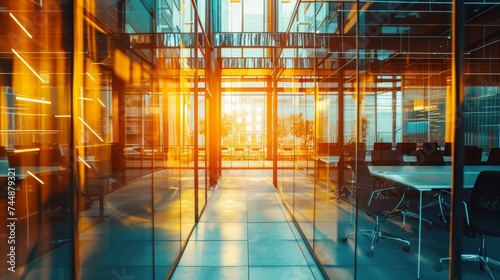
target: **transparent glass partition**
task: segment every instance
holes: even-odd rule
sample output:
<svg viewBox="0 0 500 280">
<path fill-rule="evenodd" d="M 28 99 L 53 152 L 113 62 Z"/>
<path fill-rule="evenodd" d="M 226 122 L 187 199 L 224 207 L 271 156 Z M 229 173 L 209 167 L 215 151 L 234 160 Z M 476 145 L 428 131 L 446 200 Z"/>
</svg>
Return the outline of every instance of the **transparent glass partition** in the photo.
<svg viewBox="0 0 500 280">
<path fill-rule="evenodd" d="M 55 2 L 50 6 L 37 4 L 38 1 L 2 1 L 0 17 L 0 129 L 0 232 L 1 239 L 0 279 L 23 279 L 36 278 L 38 274 L 54 279 L 72 279 L 72 259 L 68 257 L 73 246 L 70 209 L 74 206 L 71 195 L 73 158 L 71 156 L 72 143 L 71 106 L 71 48 L 66 39 L 71 37 L 71 32 L 66 27 L 72 24 L 70 15 L 71 5 Z"/>
<path fill-rule="evenodd" d="M 465 6 L 466 13 L 464 32 L 465 36 L 464 53 L 463 84 L 464 88 L 463 115 L 459 117 L 457 125 L 462 125 L 465 133 L 463 158 L 464 164 L 464 186 L 463 197 L 467 204 L 468 220 L 464 221 L 464 233 L 462 237 L 462 255 L 468 254 L 475 258 L 480 254 L 483 259 L 487 259 L 487 264 L 480 264 L 475 261 L 470 262 L 464 261 L 458 264 L 462 275 L 462 279 L 479 276 L 484 277 L 498 278 L 500 274 L 499 264 L 500 254 L 497 249 L 500 244 L 500 240 L 491 235 L 499 229 L 493 229 L 492 218 L 486 218 L 487 214 L 481 215 L 487 225 L 483 226 L 479 225 L 480 220 L 474 218 L 478 209 L 483 210 L 487 213 L 494 211 L 491 207 L 485 205 L 481 202 L 494 200 L 495 195 L 491 195 L 491 190 L 496 193 L 496 187 L 489 182 L 495 181 L 494 176 L 481 180 L 470 180 L 471 170 L 477 171 L 498 170 L 499 161 L 498 153 L 500 145 L 499 130 L 500 119 L 498 114 L 500 90 L 500 80 L 499 55 L 500 42 L 493 34 L 497 34 L 500 28 L 496 19 L 482 14 L 486 12 L 499 10 L 497 3 L 486 2 L 466 1 Z M 444 273 L 450 270 L 449 260 L 443 259 L 439 267 Z M 457 93 L 447 91 L 447 96 Z M 451 131 L 447 130 L 447 140 L 448 138 Z M 457 158 L 457 154 L 452 154 L 453 158 Z M 474 232 L 476 238 L 471 238 Z M 478 204 L 483 206 L 477 208 Z"/>
</svg>

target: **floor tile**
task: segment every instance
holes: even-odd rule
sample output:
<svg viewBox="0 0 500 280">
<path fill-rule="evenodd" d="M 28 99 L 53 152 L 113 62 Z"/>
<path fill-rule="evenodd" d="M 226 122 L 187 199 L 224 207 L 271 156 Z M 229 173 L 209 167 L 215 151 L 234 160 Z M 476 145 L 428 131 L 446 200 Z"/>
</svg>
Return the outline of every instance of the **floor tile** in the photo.
<svg viewBox="0 0 500 280">
<path fill-rule="evenodd" d="M 264 210 L 257 210 L 249 211 L 248 214 L 248 222 L 287 222 L 287 220 L 282 210 L 274 209 L 266 209 Z"/>
<path fill-rule="evenodd" d="M 272 241 L 262 240 L 255 241 L 249 240 L 249 258 L 250 266 L 262 266 L 297 265 L 308 265 L 296 241 L 292 241 L 270 240 Z"/>
<path fill-rule="evenodd" d="M 247 222 L 247 211 L 245 210 L 218 209 L 217 209 L 207 209 L 203 214 L 200 220 L 200 222 L 237 222 L 235 223 L 242 222 Z"/>
<path fill-rule="evenodd" d="M 272 186 L 269 172 L 250 170 L 224 170 L 223 182 L 210 198 L 199 222 L 195 227 L 177 268 L 174 273 L 173 279 L 239 279 L 301 279 L 323 279 L 321 272 L 315 264 L 313 259 L 294 224 L 290 220 L 288 213 Z"/>
<path fill-rule="evenodd" d="M 229 279 L 248 280 L 248 267 L 244 266 L 240 267 L 217 267 L 201 266 L 199 267 L 178 267 L 176 271 L 172 280 L 208 280 Z"/>
<path fill-rule="evenodd" d="M 191 240 L 247 240 L 247 223 L 209 223 L 211 222 L 203 223 L 203 222 L 198 224 L 193 233 Z"/>
<path fill-rule="evenodd" d="M 296 236 L 294 236 L 291 229 L 289 223 L 248 223 L 248 234 L 249 240 L 296 240 Z"/>
<path fill-rule="evenodd" d="M 265 267 L 250 267 L 250 280 L 294 280 L 292 279 L 301 280 L 314 280 L 315 278 L 311 270 L 308 266 L 269 266 Z"/>
<path fill-rule="evenodd" d="M 248 249 L 246 241 L 190 241 L 187 246 L 179 264 L 179 266 L 244 266 L 248 265 Z"/>
</svg>

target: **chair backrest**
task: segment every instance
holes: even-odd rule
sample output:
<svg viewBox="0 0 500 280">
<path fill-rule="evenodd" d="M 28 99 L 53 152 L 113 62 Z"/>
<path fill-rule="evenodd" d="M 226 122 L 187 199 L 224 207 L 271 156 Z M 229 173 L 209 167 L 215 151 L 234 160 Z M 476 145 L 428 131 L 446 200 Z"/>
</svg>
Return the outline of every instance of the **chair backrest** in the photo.
<svg viewBox="0 0 500 280">
<path fill-rule="evenodd" d="M 317 144 L 317 154 L 320 155 L 327 155 L 334 156 L 339 155 L 338 147 L 337 143 L 331 143 L 321 142 Z"/>
<path fill-rule="evenodd" d="M 400 187 L 394 187 L 386 188 L 383 186 L 379 186 L 375 184 L 368 167 L 367 163 L 364 161 L 359 161 L 350 163 L 354 173 L 357 188 L 355 189 L 356 203 L 359 207 L 370 215 L 377 216 L 383 216 L 387 213 L 396 210 L 401 204 L 404 201 L 405 193 L 404 189 Z"/>
<path fill-rule="evenodd" d="M 465 146 L 464 149 L 464 154 L 465 156 L 464 161 L 465 165 L 477 165 L 481 164 L 482 158 L 482 148 L 480 148 L 476 146 Z"/>
<path fill-rule="evenodd" d="M 500 210 L 500 190 L 499 186 L 500 178 L 500 171 L 481 171 L 479 174 L 472 189 L 468 206 L 470 223 L 474 230 L 480 233 L 492 236 L 500 236 Z"/>
<path fill-rule="evenodd" d="M 445 142 L 444 145 L 444 156 L 451 156 L 452 154 L 452 143 L 450 142 Z"/>
<path fill-rule="evenodd" d="M 440 151 L 436 151 L 429 153 L 426 152 L 426 150 L 418 150 L 416 153 L 417 158 L 417 162 L 413 164 L 416 165 L 430 165 L 428 166 L 444 165 L 445 163 L 443 153 Z"/>
<path fill-rule="evenodd" d="M 402 152 L 402 154 L 411 155 L 415 153 L 417 146 L 415 142 L 400 142 L 396 144 L 396 150 L 401 150 Z"/>
<path fill-rule="evenodd" d="M 350 178 L 345 177 L 350 175 L 353 171 L 353 164 L 357 161 L 355 160 L 365 162 L 366 154 L 366 150 L 356 149 L 352 147 L 345 146 L 341 151 L 337 165 L 338 169 L 338 180 L 339 184 L 344 185 L 347 181 L 351 182 Z"/>
<path fill-rule="evenodd" d="M 114 143 L 111 143 L 111 163 L 112 171 L 115 172 L 121 172 L 125 171 L 127 165 L 124 153 L 124 149 L 121 143 L 116 142 L 112 142 Z"/>
<path fill-rule="evenodd" d="M 490 149 L 487 161 L 488 164 L 493 165 L 500 165 L 500 148 L 496 147 Z"/>
<path fill-rule="evenodd" d="M 37 166 L 40 164 L 39 159 L 39 151 L 31 151 L 27 152 L 23 152 L 19 153 L 11 152 L 7 152 L 7 156 L 9 164 L 9 166 L 13 167 L 16 166 Z"/>
<path fill-rule="evenodd" d="M 374 150 L 392 150 L 392 143 L 390 142 L 378 142 L 374 143 Z"/>
<path fill-rule="evenodd" d="M 339 158 L 338 164 L 339 168 L 351 168 L 351 166 L 354 162 L 359 161 L 365 162 L 366 154 L 366 150 L 358 149 L 357 151 L 355 148 L 345 146 L 341 151 Z"/>
<path fill-rule="evenodd" d="M 427 154 L 431 154 L 436 152 L 439 151 L 439 144 L 436 142 L 423 142 L 422 145 L 421 150 L 422 150 Z"/>
<path fill-rule="evenodd" d="M 401 150 L 373 150 L 372 153 L 372 162 L 371 160 L 372 165 L 377 166 L 397 166 L 402 165 L 405 163 L 404 162 Z"/>
</svg>

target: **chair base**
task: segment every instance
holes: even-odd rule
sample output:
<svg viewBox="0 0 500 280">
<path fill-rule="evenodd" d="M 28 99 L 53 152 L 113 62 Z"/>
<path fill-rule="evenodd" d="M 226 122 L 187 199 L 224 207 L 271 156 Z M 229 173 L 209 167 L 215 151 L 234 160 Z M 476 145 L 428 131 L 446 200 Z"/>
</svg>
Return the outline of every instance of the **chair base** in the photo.
<svg viewBox="0 0 500 280">
<path fill-rule="evenodd" d="M 410 250 L 410 241 L 402 238 L 400 237 L 387 232 L 381 231 L 378 222 L 374 225 L 374 230 L 361 230 L 357 232 L 366 235 L 371 236 L 372 238 L 370 249 L 367 253 L 367 256 L 372 257 L 374 254 L 374 249 L 380 238 L 393 240 L 396 241 L 406 244 L 407 245 L 403 247 L 404 252 L 409 252 Z M 346 234 L 346 235 L 347 236 L 342 239 L 342 243 L 347 243 L 348 239 L 349 236 L 355 234 L 355 232 L 351 232 Z"/>
<path fill-rule="evenodd" d="M 422 210 L 423 209 L 437 205 L 440 213 L 438 219 L 440 219 L 443 223 L 447 224 L 448 222 L 447 216 L 444 209 L 445 205 L 449 210 L 451 207 L 449 203 L 445 201 L 444 197 L 445 195 L 450 196 L 451 194 L 450 192 L 442 190 L 443 191 L 440 191 L 432 197 L 436 197 L 436 200 L 430 202 L 422 206 Z"/>
<path fill-rule="evenodd" d="M 425 218 L 421 217 L 417 214 L 413 212 L 409 211 L 405 210 L 407 211 L 403 211 L 402 214 L 404 215 L 404 219 L 406 218 L 405 215 L 406 216 L 414 218 L 419 219 L 423 222 L 426 223 L 426 228 L 430 229 L 432 226 L 433 222 Z M 405 224 L 403 224 L 403 225 L 401 228 L 402 231 L 405 231 Z"/>
<path fill-rule="evenodd" d="M 491 258 L 487 256 L 482 256 L 478 254 L 462 254 L 460 259 L 467 261 L 475 261 L 479 263 L 479 266 L 480 270 L 487 270 L 491 278 L 494 280 L 496 279 L 493 275 L 490 268 L 488 264 L 492 264 L 500 267 L 500 261 Z M 442 266 L 444 261 L 448 261 L 451 259 L 448 257 L 446 258 L 440 258 L 439 260 L 439 264 L 436 265 L 435 270 L 438 271 L 442 271 Z"/>
</svg>

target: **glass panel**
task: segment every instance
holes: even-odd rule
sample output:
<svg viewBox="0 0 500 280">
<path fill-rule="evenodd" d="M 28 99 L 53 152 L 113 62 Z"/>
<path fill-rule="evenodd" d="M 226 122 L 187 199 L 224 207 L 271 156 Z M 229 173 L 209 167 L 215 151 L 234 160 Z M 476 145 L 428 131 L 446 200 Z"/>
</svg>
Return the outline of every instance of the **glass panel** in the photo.
<svg viewBox="0 0 500 280">
<path fill-rule="evenodd" d="M 267 14 L 265 10 L 264 1 L 262 0 L 256 1 L 254 0 L 248 1 L 243 0 L 243 8 L 245 12 L 243 18 L 243 28 L 244 32 L 262 32 L 266 29 L 264 25 L 266 21 L 264 19 L 264 15 Z"/>
<path fill-rule="evenodd" d="M 222 132 L 221 144 L 224 148 L 222 158 L 223 162 L 223 166 L 261 168 L 265 167 L 269 168 L 271 164 L 268 157 L 268 136 L 266 132 L 268 125 L 266 114 L 267 105 L 265 96 L 261 93 L 255 93 L 251 95 L 239 93 L 235 83 L 232 88 L 233 92 L 223 94 L 222 99 Z"/>
<path fill-rule="evenodd" d="M 152 176 L 157 156 L 160 152 L 157 147 L 158 137 L 158 107 L 159 97 L 150 78 L 151 69 L 141 63 L 139 58 L 111 46 L 111 38 L 95 27 L 99 24 L 99 18 L 86 19 L 77 17 L 75 23 L 75 35 L 78 39 L 75 44 L 74 95 L 73 119 L 75 124 L 75 142 L 78 161 L 78 193 L 80 205 L 78 216 L 78 267 L 79 277 L 103 278 L 121 274 L 154 276 L 153 263 L 156 248 L 153 245 L 153 205 Z M 137 13 L 127 14 L 135 32 L 150 32 L 151 28 L 147 23 L 136 21 L 138 13 L 145 12 L 145 7 L 138 2 L 134 2 Z M 91 14 L 95 13 L 95 8 L 90 4 L 77 9 L 84 9 Z M 93 50 L 88 52 L 82 52 L 83 48 Z"/>
<path fill-rule="evenodd" d="M 200 26 L 190 0 L 76 1 L 2 1 L 0 17 L 0 201 L 0 234 L 9 246 L 0 258 L 0 279 L 32 279 L 46 274 L 49 279 L 96 278 L 168 278 L 222 173 L 221 168 L 275 168 L 277 188 L 326 276 L 333 279 L 440 279 L 450 277 L 449 257 L 451 237 L 467 233 L 461 244 L 463 253 L 476 253 L 481 243 L 487 245 L 488 261 L 500 258 L 497 240 L 464 222 L 465 230 L 450 227 L 450 217 L 467 218 L 461 202 L 451 208 L 451 193 L 470 204 L 474 185 L 480 170 L 497 170 L 500 141 L 499 124 L 498 3 L 490 1 L 466 1 L 464 75 L 460 80 L 465 86 L 464 109 L 454 114 L 455 86 L 452 42 L 458 34 L 452 25 L 452 1 L 288 1 L 213 1 L 196 3 L 202 20 Z M 499 269 L 482 270 L 475 260 L 466 263 L 453 259 L 463 279 L 499 276 Z M 464 160 L 464 192 L 452 189 L 452 170 Z M 390 154 L 401 162 L 382 165 L 376 148 L 389 143 Z M 454 133 L 464 128 L 464 151 L 452 151 L 453 144 L 462 144 Z M 394 200 L 402 202 L 395 208 L 373 209 L 374 205 L 385 207 Z M 383 236 L 379 229 L 400 237 Z M 405 198 L 397 200 L 403 189 Z"/>
<path fill-rule="evenodd" d="M 470 176 L 470 169 L 478 167 L 482 169 L 497 170 L 499 163 L 497 155 L 500 147 L 499 118 L 498 109 L 500 105 L 499 68 L 498 61 L 500 41 L 493 39 L 490 34 L 498 33 L 499 26 L 495 24 L 496 20 L 488 16 L 484 17 L 478 15 L 498 7 L 492 3 L 472 1 L 466 3 L 466 10 L 471 11 L 466 13 L 465 27 L 464 32 L 473 36 L 466 36 L 464 68 L 464 81 L 465 91 L 463 113 L 458 120 L 463 126 L 465 135 L 464 168 L 464 186 L 465 190 L 462 194 L 469 210 L 468 221 L 464 223 L 464 233 L 462 237 L 462 254 L 468 254 L 472 256 L 483 254 L 482 259 L 486 259 L 491 270 L 491 276 L 488 269 L 480 270 L 485 265 L 472 261 L 470 266 L 464 261 L 460 266 L 463 279 L 477 275 L 481 275 L 498 278 L 500 274 L 498 268 L 500 253 L 497 249 L 500 244 L 500 240 L 491 235 L 499 229 L 493 229 L 491 219 L 486 218 L 480 222 L 485 222 L 488 226 L 479 226 L 479 220 L 474 218 L 479 208 L 490 214 L 481 214 L 481 218 L 491 215 L 496 210 L 484 205 L 482 201 L 494 201 L 496 196 L 486 193 L 494 189 L 493 193 L 497 192 L 496 186 L 485 182 L 495 182 L 497 177 L 488 178 L 482 182 L 469 180 Z M 454 142 L 450 135 L 452 131 L 447 121 L 446 140 L 450 142 Z M 450 269 L 449 260 L 442 260 L 443 266 L 441 267 L 445 273 Z M 447 87 L 446 107 L 449 111 L 449 97 L 454 92 Z M 478 185 L 486 186 L 487 192 L 478 191 Z M 447 256 L 447 252 L 441 252 L 440 257 Z M 483 236 L 485 247 L 481 249 Z M 476 233 L 475 238 L 470 238 L 472 233 Z M 450 213 L 448 207 L 446 207 L 446 214 Z M 473 207 L 475 203 L 483 206 Z M 479 16 L 482 20 L 473 20 Z M 474 190 L 468 189 L 472 187 L 474 181 Z M 482 234 L 491 229 L 490 233 Z M 478 154 L 475 160 L 473 154 Z M 451 154 L 454 158 L 457 154 Z"/>
<path fill-rule="evenodd" d="M 226 16 L 221 17 L 221 27 L 220 32 L 243 32 L 242 19 L 242 5 L 240 2 L 232 4 L 230 0 L 221 0 L 222 11 L 221 15 L 222 14 Z"/>
<path fill-rule="evenodd" d="M 25 279 L 42 275 L 54 279 L 71 279 L 73 265 L 71 255 L 73 243 L 71 228 L 71 210 L 75 203 L 71 198 L 73 179 L 72 164 L 71 79 L 70 71 L 71 51 L 66 40 L 71 37 L 71 31 L 65 27 L 71 24 L 70 5 L 62 5 L 55 1 L 50 7 L 32 1 L 2 1 L 0 19 L 0 47 L 0 220 L 1 250 L 0 263 L 0 279 Z M 107 93 L 93 95 L 104 102 L 109 102 Z M 91 73 L 100 81 L 96 72 L 86 69 Z M 104 130 L 109 123 L 105 122 L 101 124 Z"/>
</svg>

